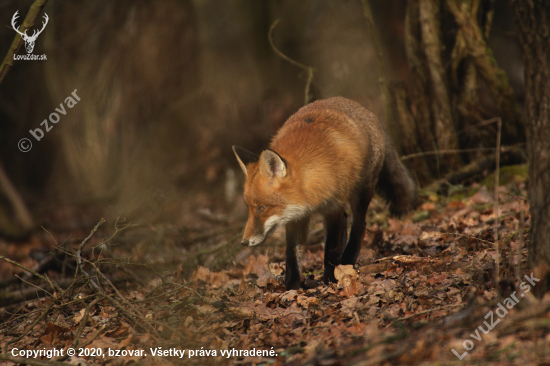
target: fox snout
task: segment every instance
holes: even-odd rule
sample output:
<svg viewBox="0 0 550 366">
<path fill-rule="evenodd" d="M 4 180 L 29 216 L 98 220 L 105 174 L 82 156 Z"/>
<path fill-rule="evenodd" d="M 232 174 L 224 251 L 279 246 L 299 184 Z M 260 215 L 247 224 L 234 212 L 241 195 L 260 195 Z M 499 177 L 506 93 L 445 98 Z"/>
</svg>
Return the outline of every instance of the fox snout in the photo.
<svg viewBox="0 0 550 366">
<path fill-rule="evenodd" d="M 278 216 L 272 217 L 265 222 L 263 222 L 253 215 L 247 222 L 242 238 L 241 245 L 250 247 L 259 245 L 263 244 L 268 237 L 272 234 L 279 225 L 278 218 Z"/>
<path fill-rule="evenodd" d="M 243 237 L 241 244 L 242 246 L 249 247 L 256 246 L 261 244 L 264 243 L 264 242 L 268 235 L 260 234 L 247 238 L 247 236 Z"/>
</svg>

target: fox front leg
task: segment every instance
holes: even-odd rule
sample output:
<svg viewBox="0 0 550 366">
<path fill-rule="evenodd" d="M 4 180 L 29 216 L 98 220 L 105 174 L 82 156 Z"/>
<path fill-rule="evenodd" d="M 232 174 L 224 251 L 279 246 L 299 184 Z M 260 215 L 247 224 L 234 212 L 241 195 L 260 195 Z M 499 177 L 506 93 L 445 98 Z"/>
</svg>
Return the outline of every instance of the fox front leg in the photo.
<svg viewBox="0 0 550 366">
<path fill-rule="evenodd" d="M 336 282 L 334 271 L 335 267 L 339 265 L 343 248 L 347 240 L 347 216 L 343 208 L 342 209 L 324 216 L 325 238 L 324 272 L 323 281 L 327 284 L 330 282 Z"/>
<path fill-rule="evenodd" d="M 285 226 L 286 232 L 286 262 L 285 285 L 287 290 L 300 288 L 301 278 L 300 263 L 301 245 L 306 244 L 309 222 L 309 217 L 297 221 L 289 223 Z"/>
</svg>

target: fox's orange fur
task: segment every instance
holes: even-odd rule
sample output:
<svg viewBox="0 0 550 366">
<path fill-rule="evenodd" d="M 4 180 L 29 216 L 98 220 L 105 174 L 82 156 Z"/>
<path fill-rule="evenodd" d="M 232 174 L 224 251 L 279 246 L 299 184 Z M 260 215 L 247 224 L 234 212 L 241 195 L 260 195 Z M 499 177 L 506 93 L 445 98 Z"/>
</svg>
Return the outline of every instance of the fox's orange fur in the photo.
<svg viewBox="0 0 550 366">
<path fill-rule="evenodd" d="M 287 121 L 274 137 L 268 150 L 263 151 L 259 157 L 239 147 L 234 147 L 235 154 L 246 176 L 244 195 L 249 211 L 249 218 L 244 232 L 243 245 L 260 245 L 277 226 L 285 225 L 287 233 L 287 255 L 286 288 L 298 288 L 300 284 L 299 262 L 296 249 L 306 241 L 309 218 L 315 212 L 321 213 L 325 220 L 325 281 L 334 281 L 334 267 L 340 263 L 355 264 L 365 229 L 365 217 L 367 208 L 376 188 L 379 194 L 389 200 L 391 213 L 400 214 L 411 208 L 415 194 L 415 185 L 400 161 L 383 127 L 375 116 L 356 102 L 338 97 L 312 103 L 302 108 Z M 348 201 L 352 208 L 353 222 L 347 247 L 347 221 L 344 209 Z"/>
</svg>

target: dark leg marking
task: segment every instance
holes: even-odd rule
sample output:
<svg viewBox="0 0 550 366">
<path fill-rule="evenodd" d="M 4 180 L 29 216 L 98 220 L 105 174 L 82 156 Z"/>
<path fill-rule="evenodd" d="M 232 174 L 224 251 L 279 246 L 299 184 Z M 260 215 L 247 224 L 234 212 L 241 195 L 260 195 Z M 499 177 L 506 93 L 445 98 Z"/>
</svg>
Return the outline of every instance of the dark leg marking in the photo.
<svg viewBox="0 0 550 366">
<path fill-rule="evenodd" d="M 285 285 L 287 290 L 294 289 L 299 289 L 301 280 L 299 252 L 300 246 L 306 242 L 308 233 L 309 217 L 307 218 L 287 224 L 285 228 L 286 232 L 286 262 Z"/>
<path fill-rule="evenodd" d="M 349 240 L 345 248 L 340 263 L 348 265 L 348 264 L 355 265 L 356 261 L 358 257 L 365 232 L 366 226 L 366 216 L 367 210 L 374 193 L 374 189 L 368 188 L 360 192 L 358 200 L 352 203 L 353 222 L 351 228 Z"/>
<path fill-rule="evenodd" d="M 332 213 L 325 215 L 324 219 L 325 237 L 324 275 L 323 279 L 325 283 L 331 282 L 335 282 L 336 280 L 334 276 L 334 268 L 340 264 L 340 259 L 343 247 L 345 245 L 347 237 L 347 216 L 343 208 Z"/>
</svg>

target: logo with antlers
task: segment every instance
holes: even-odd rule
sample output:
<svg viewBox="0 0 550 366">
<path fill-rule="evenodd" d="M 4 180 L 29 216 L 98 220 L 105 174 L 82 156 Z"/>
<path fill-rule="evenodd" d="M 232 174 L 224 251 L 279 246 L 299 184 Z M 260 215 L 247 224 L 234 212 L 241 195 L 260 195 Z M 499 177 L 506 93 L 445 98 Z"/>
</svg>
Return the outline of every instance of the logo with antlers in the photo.
<svg viewBox="0 0 550 366">
<path fill-rule="evenodd" d="M 43 22 L 42 30 L 38 31 L 34 30 L 33 35 L 28 37 L 26 29 L 24 33 L 18 31 L 20 27 L 16 27 L 15 23 L 18 16 L 18 10 L 12 17 L 11 23 L 12 27 L 17 33 L 21 35 L 22 38 L 25 43 L 25 46 L 27 53 L 32 53 L 37 38 L 42 32 L 47 24 L 49 19 L 47 15 L 48 14 L 44 14 L 45 22 Z"/>
</svg>

